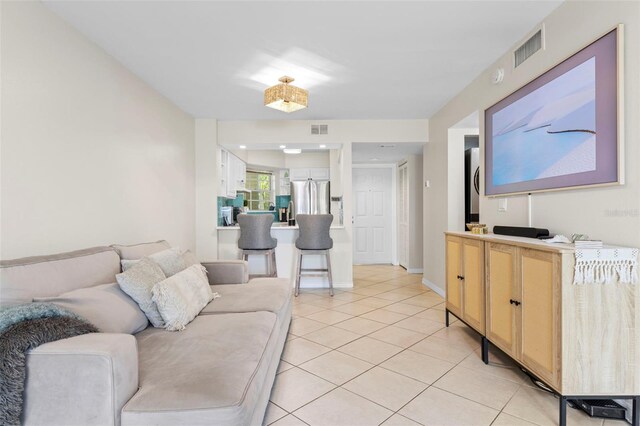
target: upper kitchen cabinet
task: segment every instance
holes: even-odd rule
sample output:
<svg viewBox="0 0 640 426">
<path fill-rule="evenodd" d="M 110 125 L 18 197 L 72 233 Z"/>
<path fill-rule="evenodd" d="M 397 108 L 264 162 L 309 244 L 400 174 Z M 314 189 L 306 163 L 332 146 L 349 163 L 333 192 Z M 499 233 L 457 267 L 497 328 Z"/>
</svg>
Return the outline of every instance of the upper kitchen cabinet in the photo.
<svg viewBox="0 0 640 426">
<path fill-rule="evenodd" d="M 310 179 L 319 180 L 330 180 L 330 170 L 327 166 L 327 168 L 294 168 L 290 169 L 290 176 L 292 181 L 306 180 Z"/>
<path fill-rule="evenodd" d="M 246 163 L 245 163 L 227 150 L 221 149 L 220 152 L 220 171 L 219 169 L 220 195 L 229 198 L 235 198 L 238 190 L 245 190 L 246 174 Z"/>
</svg>

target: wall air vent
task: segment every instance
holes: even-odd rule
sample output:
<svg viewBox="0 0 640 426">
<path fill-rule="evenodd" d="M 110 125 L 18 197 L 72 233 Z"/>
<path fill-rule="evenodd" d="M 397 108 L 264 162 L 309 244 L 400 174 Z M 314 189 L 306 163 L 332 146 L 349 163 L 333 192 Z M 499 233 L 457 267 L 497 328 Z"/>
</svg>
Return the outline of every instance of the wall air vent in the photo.
<svg viewBox="0 0 640 426">
<path fill-rule="evenodd" d="M 544 36 L 543 27 L 541 27 L 529 38 L 519 47 L 513 52 L 514 62 L 514 68 L 518 67 L 530 57 L 538 51 L 544 48 Z"/>
<path fill-rule="evenodd" d="M 311 134 L 314 135 L 327 135 L 328 133 L 328 125 L 311 125 Z"/>
</svg>

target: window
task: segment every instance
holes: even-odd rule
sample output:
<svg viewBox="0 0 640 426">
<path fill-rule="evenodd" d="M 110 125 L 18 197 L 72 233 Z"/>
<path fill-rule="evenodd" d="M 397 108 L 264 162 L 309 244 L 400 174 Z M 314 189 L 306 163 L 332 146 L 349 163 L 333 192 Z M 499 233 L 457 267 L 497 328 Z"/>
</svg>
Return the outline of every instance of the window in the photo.
<svg viewBox="0 0 640 426">
<path fill-rule="evenodd" d="M 274 203 L 275 199 L 273 191 L 273 176 L 271 172 L 247 171 L 246 174 L 246 188 L 249 192 L 247 200 L 248 202 L 248 208 L 251 210 L 269 210 L 270 204 Z"/>
</svg>

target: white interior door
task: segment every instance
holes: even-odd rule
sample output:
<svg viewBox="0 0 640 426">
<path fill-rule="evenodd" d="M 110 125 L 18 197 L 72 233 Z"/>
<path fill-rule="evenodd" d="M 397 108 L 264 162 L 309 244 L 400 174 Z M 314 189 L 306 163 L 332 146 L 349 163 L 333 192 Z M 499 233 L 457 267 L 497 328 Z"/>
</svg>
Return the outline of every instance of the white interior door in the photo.
<svg viewBox="0 0 640 426">
<path fill-rule="evenodd" d="M 353 168 L 354 219 L 354 242 L 353 246 L 354 254 L 354 263 L 359 264 L 392 263 L 392 202 L 392 190 L 393 170 L 389 168 Z"/>
<path fill-rule="evenodd" d="M 398 244 L 398 250 L 399 264 L 406 269 L 408 267 L 409 259 L 409 188 L 407 164 L 403 164 L 398 171 Z"/>
</svg>

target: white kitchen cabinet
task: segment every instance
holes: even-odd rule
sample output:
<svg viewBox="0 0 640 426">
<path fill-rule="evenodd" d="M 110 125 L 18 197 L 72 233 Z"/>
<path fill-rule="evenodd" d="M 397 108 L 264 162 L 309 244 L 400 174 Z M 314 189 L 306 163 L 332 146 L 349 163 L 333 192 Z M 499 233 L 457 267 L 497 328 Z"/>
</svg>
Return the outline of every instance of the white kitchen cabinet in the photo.
<svg viewBox="0 0 640 426">
<path fill-rule="evenodd" d="M 236 158 L 235 171 L 235 187 L 236 191 L 241 190 L 245 190 L 246 186 L 246 163 L 239 159 L 235 157 Z"/>
<path fill-rule="evenodd" d="M 281 169 L 279 172 L 279 190 L 277 195 L 290 195 L 290 173 L 288 169 Z"/>
<path fill-rule="evenodd" d="M 291 168 L 290 171 L 290 177 L 292 181 L 306 180 L 310 178 L 316 180 L 330 180 L 330 168 Z"/>
<path fill-rule="evenodd" d="M 330 169 L 328 168 L 310 168 L 309 171 L 309 177 L 315 180 L 329 180 L 330 178 Z"/>
<path fill-rule="evenodd" d="M 238 190 L 245 190 L 246 174 L 246 164 L 236 156 L 225 150 L 221 150 L 220 156 L 221 160 L 219 173 L 220 179 L 220 194 L 228 198 L 236 198 Z"/>
</svg>

